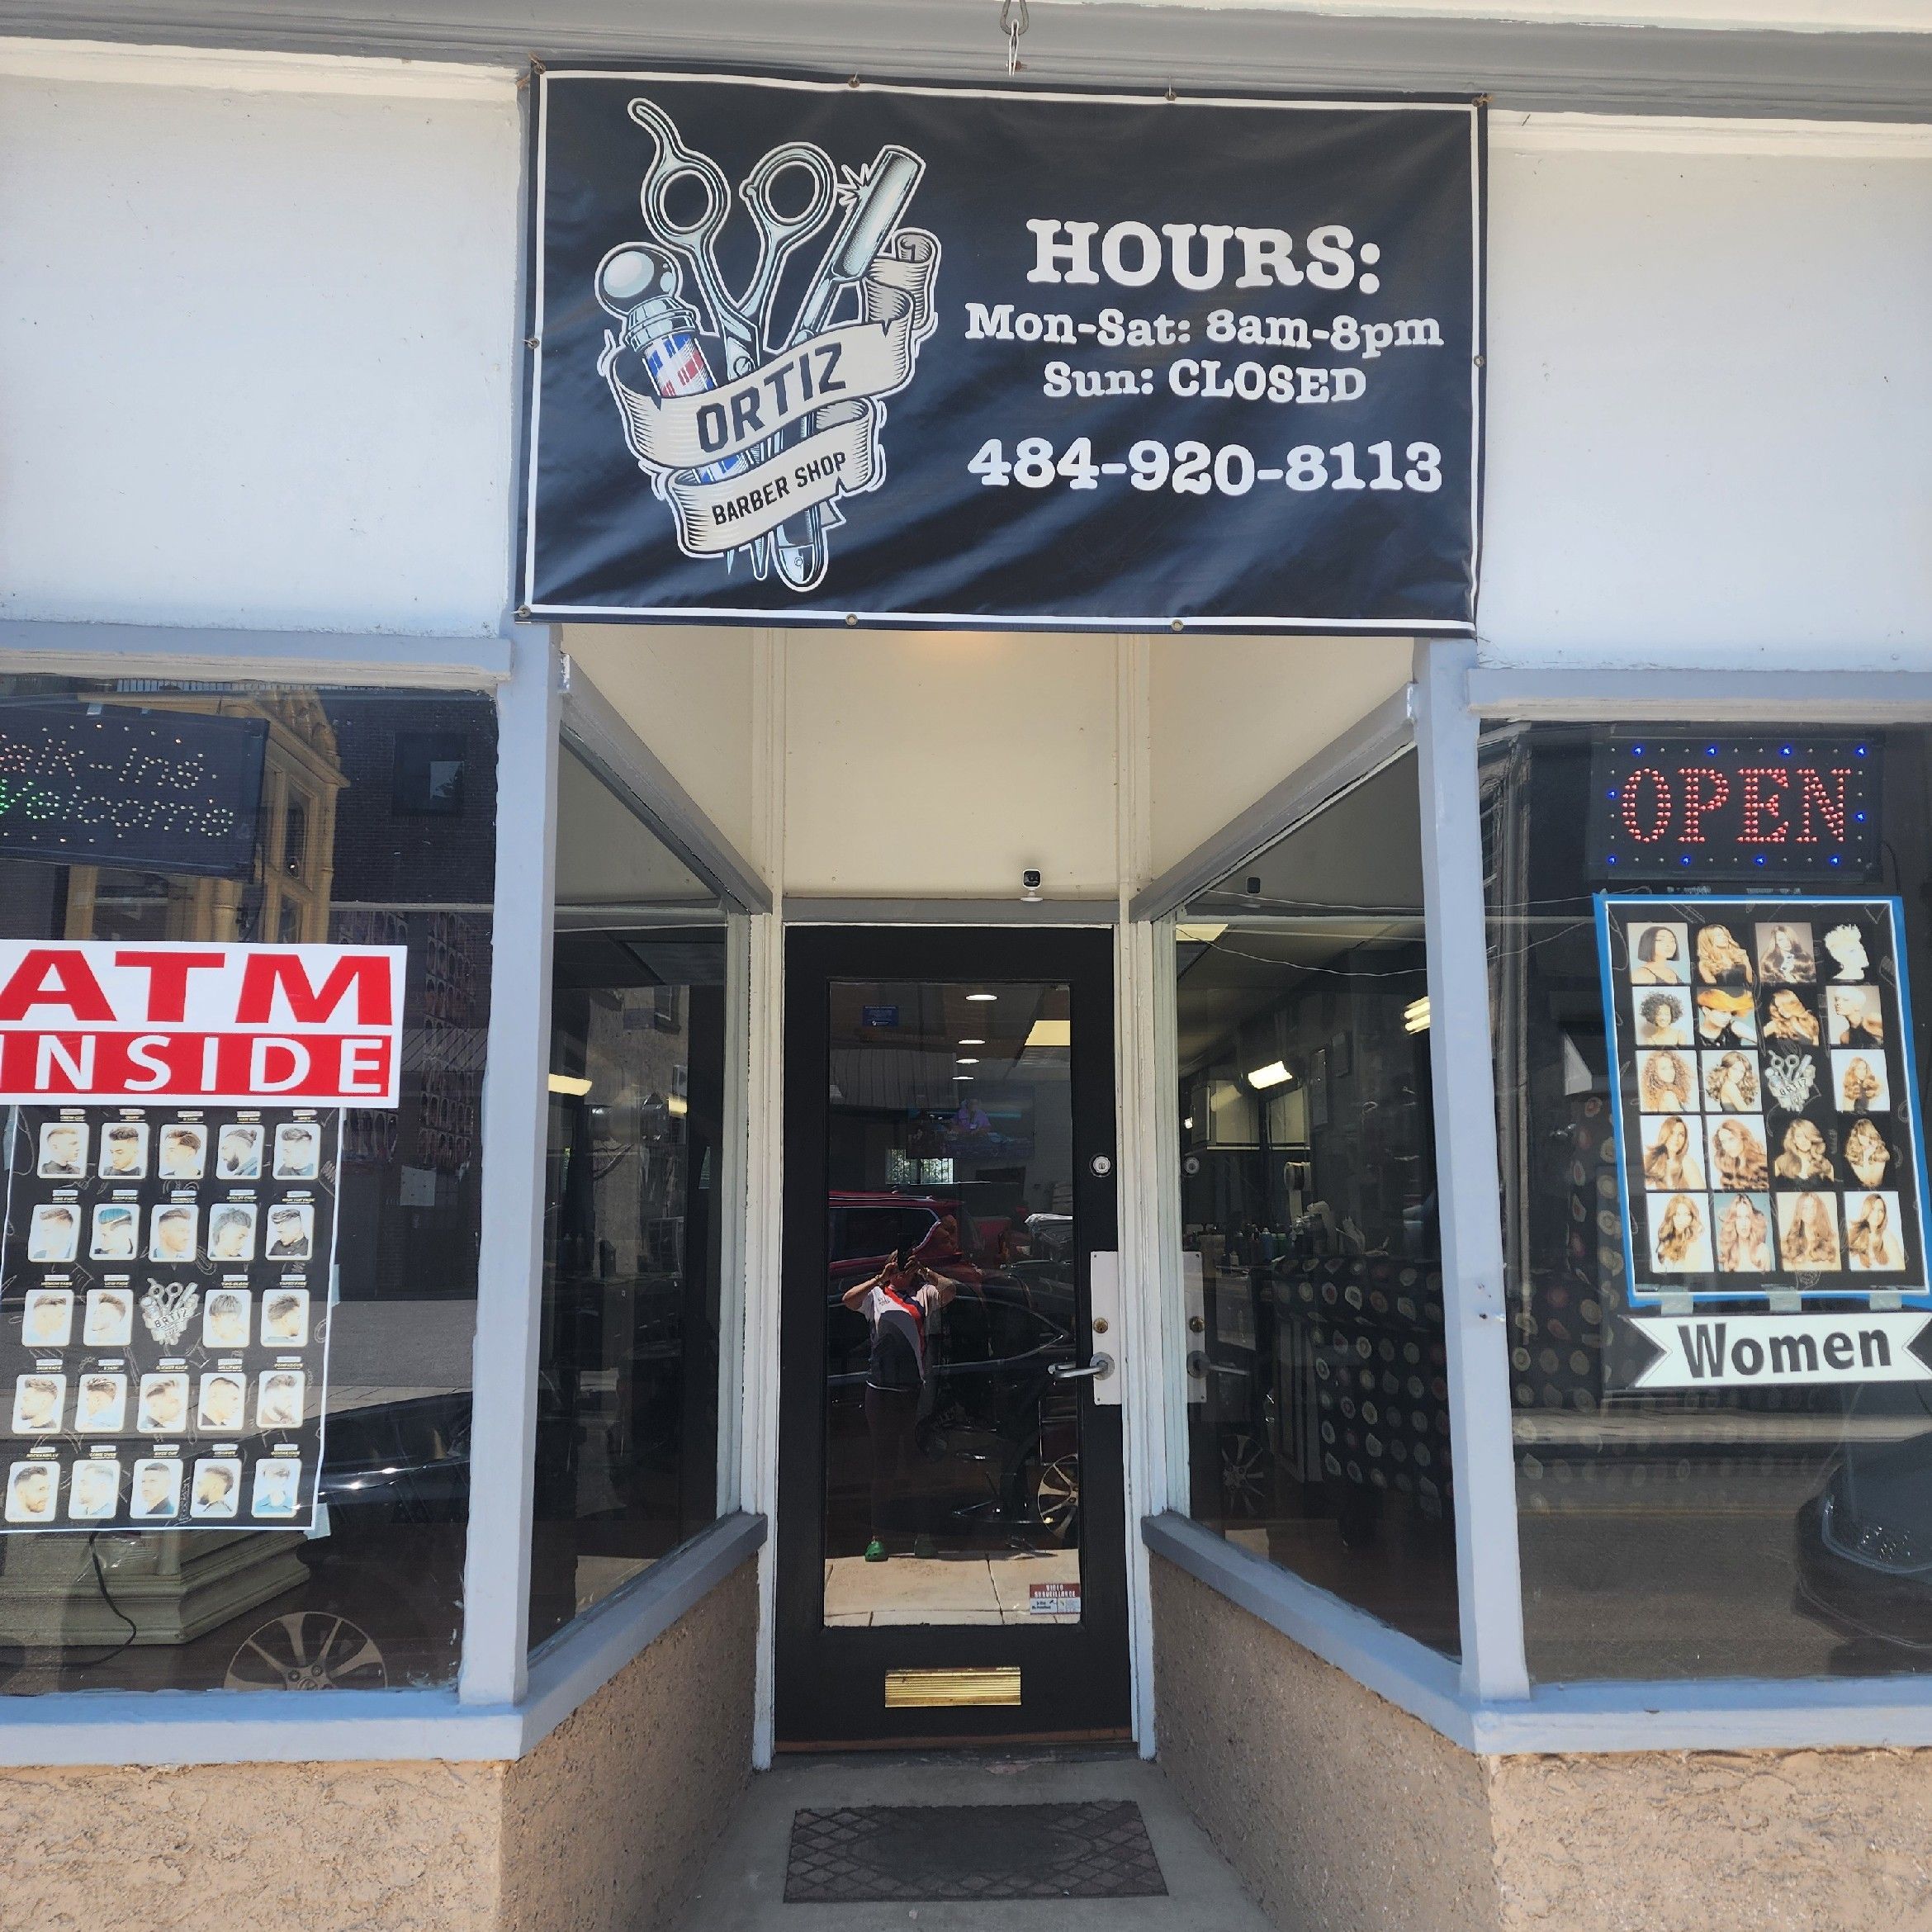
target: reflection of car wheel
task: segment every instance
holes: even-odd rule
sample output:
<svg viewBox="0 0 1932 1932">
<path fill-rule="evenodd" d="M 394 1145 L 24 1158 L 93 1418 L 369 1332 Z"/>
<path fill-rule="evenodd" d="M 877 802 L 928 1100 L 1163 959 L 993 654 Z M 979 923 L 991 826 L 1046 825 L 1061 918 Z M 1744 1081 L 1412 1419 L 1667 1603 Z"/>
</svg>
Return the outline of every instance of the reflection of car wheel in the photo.
<svg viewBox="0 0 1932 1932">
<path fill-rule="evenodd" d="M 1261 1512 L 1267 1495 L 1269 1460 L 1266 1445 L 1250 1432 L 1238 1431 L 1224 1437 L 1222 1456 L 1222 1480 L 1224 1503 L 1229 1513 L 1253 1517 Z"/>
<path fill-rule="evenodd" d="M 1041 1525 L 1054 1541 L 1064 1546 L 1074 1541 L 1077 1532 L 1080 1490 L 1078 1456 L 1069 1453 L 1038 1465 L 1035 1481 L 1035 1511 Z"/>
<path fill-rule="evenodd" d="M 382 1689 L 389 1687 L 383 1652 L 367 1631 L 345 1617 L 331 1612 L 311 1611 L 285 1614 L 264 1622 L 242 1643 L 229 1662 L 225 1688 L 230 1689 Z"/>
</svg>

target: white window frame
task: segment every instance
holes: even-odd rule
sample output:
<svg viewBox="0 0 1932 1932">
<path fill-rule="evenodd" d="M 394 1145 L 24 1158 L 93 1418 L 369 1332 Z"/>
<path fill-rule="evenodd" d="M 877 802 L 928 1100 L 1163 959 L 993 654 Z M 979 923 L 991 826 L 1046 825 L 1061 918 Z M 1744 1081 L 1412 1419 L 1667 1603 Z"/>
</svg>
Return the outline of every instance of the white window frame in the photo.
<svg viewBox="0 0 1932 1932">
<path fill-rule="evenodd" d="M 1142 1526 L 1149 1548 L 1464 1748 L 1479 1754 L 1932 1745 L 1932 1678 L 1674 1679 L 1531 1683 L 1525 1662 L 1503 1269 L 1494 1073 L 1489 1033 L 1477 742 L 1485 722 L 1812 722 L 1872 726 L 1932 722 L 1932 675 L 1593 670 L 1484 668 L 1473 644 L 1418 644 L 1409 695 L 1421 802 L 1432 1054 L 1455 1475 L 1462 1659 L 1460 1664 L 1187 1518 L 1185 1371 L 1168 1373 L 1169 1509 Z M 1162 920 L 1191 893 L 1293 828 L 1279 813 L 1267 840 L 1241 841 L 1268 817 L 1258 807 L 1135 902 L 1141 916 Z M 1169 1332 L 1182 1320 L 1177 1213 L 1164 1234 L 1162 1276 Z M 1279 790 L 1300 800 L 1299 823 L 1352 781 L 1342 741 L 1324 758 L 1338 780 L 1319 798 L 1293 779 Z M 1153 1049 L 1171 1076 L 1177 1069 L 1171 1015 Z M 1177 1169 L 1168 1163 L 1163 1182 L 1177 1204 Z"/>
<path fill-rule="evenodd" d="M 738 1326 L 742 1319 L 744 1155 L 746 1103 L 750 915 L 769 912 L 770 897 L 751 869 L 561 651 L 549 627 L 516 626 L 507 637 L 418 637 L 0 621 L 0 672 L 489 693 L 498 713 L 497 819 L 490 1021 L 482 1103 L 483 1205 L 472 1375 L 476 1405 L 496 1422 L 473 1432 L 461 1667 L 448 1687 L 331 1693 L 61 1691 L 0 1698 L 0 1766 L 511 1759 L 522 1756 L 760 1548 L 765 1519 L 739 1508 Z M 557 760 L 567 741 L 719 895 L 727 910 L 727 1145 L 718 1519 L 528 1655 L 528 1629 L 545 1155 Z"/>
</svg>

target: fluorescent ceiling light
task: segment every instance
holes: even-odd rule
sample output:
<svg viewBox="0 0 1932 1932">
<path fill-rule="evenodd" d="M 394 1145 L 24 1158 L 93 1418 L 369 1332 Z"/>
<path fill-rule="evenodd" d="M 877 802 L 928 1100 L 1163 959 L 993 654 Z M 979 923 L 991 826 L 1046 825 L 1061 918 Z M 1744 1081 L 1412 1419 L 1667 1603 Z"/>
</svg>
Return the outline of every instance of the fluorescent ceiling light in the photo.
<svg viewBox="0 0 1932 1932">
<path fill-rule="evenodd" d="M 956 1074 L 951 1077 L 954 1082 L 971 1082 L 976 1077 L 969 1074 Z"/>
<path fill-rule="evenodd" d="M 589 1093 L 593 1083 L 590 1078 L 552 1073 L 548 1077 L 548 1088 L 551 1092 L 580 1098 Z"/>
<path fill-rule="evenodd" d="M 987 1044 L 983 1038 L 962 1039 L 958 1044 L 960 1048 L 983 1046 Z"/>
<path fill-rule="evenodd" d="M 1404 1011 L 1404 1024 L 1405 1031 L 1412 1035 L 1428 1030 L 1431 1023 L 1430 1000 L 1426 995 L 1408 1004 Z"/>
<path fill-rule="evenodd" d="M 1201 923 L 1182 923 L 1177 926 L 1175 935 L 1177 944 L 1210 944 L 1218 940 L 1227 929 L 1226 922 L 1205 922 Z"/>
<path fill-rule="evenodd" d="M 992 992 L 980 992 L 969 993 L 965 996 L 969 1002 L 990 1002 L 997 1001 L 997 996 Z"/>
<path fill-rule="evenodd" d="M 976 1056 L 957 1056 L 959 1064 L 962 1066 L 972 1066 L 980 1063 L 979 1060 Z"/>
<path fill-rule="evenodd" d="M 1040 1019 L 1035 1021 L 1025 1044 L 1027 1048 L 1071 1047 L 1070 1020 L 1067 1019 Z"/>
<path fill-rule="evenodd" d="M 1290 1082 L 1293 1077 L 1284 1063 L 1278 1059 L 1248 1073 L 1247 1078 L 1250 1085 L 1259 1091 Z"/>
</svg>

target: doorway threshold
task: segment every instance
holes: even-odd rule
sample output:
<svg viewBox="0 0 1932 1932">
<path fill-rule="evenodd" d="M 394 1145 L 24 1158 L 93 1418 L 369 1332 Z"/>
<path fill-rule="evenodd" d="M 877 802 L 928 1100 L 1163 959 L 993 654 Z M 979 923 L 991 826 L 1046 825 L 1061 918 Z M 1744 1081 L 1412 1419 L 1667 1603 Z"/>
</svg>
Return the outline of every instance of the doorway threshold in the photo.
<svg viewBox="0 0 1932 1932">
<path fill-rule="evenodd" d="M 1007 1740 L 995 1746 L 793 1755 L 756 1777 L 701 1874 L 682 1917 L 670 1921 L 681 1932 L 768 1932 L 836 1923 L 840 1932 L 902 1931 L 911 1921 L 949 1932 L 1012 1932 L 1046 1926 L 1120 1932 L 1268 1932 L 1269 1922 L 1154 1765 L 1115 1745 L 1017 1745 Z M 996 1807 L 1000 1817 L 963 1816 L 978 1807 Z"/>
</svg>

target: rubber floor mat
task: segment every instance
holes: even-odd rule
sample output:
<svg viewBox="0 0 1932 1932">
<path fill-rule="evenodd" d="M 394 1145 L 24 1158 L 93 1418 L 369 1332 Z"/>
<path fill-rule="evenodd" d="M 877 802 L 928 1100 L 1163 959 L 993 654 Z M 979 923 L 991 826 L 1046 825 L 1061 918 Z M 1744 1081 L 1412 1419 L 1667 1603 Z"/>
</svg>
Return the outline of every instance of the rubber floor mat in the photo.
<svg viewBox="0 0 1932 1932">
<path fill-rule="evenodd" d="M 1164 1896 L 1167 1890 L 1138 1806 L 1129 1800 L 1076 1803 L 855 1807 L 794 1813 L 784 1892 L 787 1903 L 1088 1899 Z"/>
</svg>

